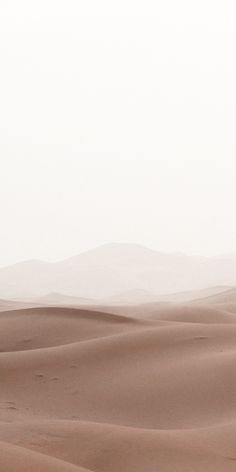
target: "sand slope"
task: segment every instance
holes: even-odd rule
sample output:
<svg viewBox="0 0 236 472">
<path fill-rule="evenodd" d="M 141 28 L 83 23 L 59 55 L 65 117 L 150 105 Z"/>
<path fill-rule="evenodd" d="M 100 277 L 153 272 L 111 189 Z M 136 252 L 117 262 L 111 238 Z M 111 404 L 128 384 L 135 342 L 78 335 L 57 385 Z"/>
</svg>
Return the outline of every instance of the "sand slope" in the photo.
<svg viewBox="0 0 236 472">
<path fill-rule="evenodd" d="M 235 374 L 236 356 L 236 315 L 214 307 L 200 304 L 196 305 L 143 305 L 139 307 L 119 307 L 119 314 L 80 309 L 52 307 L 32 308 L 0 313 L 0 470 L 8 471 L 46 471 L 132 472 L 177 471 L 211 472 L 234 471 L 236 466 L 236 378 Z"/>
<path fill-rule="evenodd" d="M 40 307 L 42 308 L 24 309 L 8 312 L 2 312 L 0 318 L 0 351 L 18 351 L 48 347 L 65 344 L 69 344 L 75 342 L 129 331 L 134 329 L 149 326 L 148 322 L 144 320 L 138 320 L 120 315 L 92 311 L 81 309 L 66 308 Z"/>
<path fill-rule="evenodd" d="M 28 449 L 16 447 L 6 443 L 0 442 L 0 470 L 4 470 L 4 472 L 14 472 L 22 470 L 26 472 L 40 472 L 44 471 L 51 472 L 87 472 L 84 468 L 73 466 L 73 465 L 46 455 L 33 452 Z"/>
</svg>

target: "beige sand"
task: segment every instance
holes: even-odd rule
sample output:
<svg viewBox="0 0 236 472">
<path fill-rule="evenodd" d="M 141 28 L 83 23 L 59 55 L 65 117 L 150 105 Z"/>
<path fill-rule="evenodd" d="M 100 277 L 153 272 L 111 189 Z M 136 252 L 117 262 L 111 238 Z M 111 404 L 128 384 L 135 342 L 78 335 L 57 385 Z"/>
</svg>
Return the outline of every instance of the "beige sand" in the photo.
<svg viewBox="0 0 236 472">
<path fill-rule="evenodd" d="M 56 471 L 123 472 L 227 472 L 236 470 L 236 314 L 225 307 L 234 297 L 220 303 L 216 300 L 183 305 L 177 304 L 148 304 L 140 306 L 114 308 L 115 313 L 70 308 L 49 307 L 22 309 L 0 313 L 0 470 L 6 472 L 52 472 Z"/>
</svg>

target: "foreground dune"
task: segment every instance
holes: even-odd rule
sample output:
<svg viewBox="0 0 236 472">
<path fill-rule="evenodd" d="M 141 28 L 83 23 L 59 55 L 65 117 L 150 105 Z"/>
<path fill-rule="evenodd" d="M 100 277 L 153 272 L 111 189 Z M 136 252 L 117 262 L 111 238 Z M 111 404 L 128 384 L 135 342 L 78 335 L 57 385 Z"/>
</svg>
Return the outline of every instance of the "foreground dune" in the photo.
<svg viewBox="0 0 236 472">
<path fill-rule="evenodd" d="M 26 472 L 39 472 L 43 471 L 48 472 L 87 472 L 84 468 L 73 466 L 73 465 L 46 455 L 33 452 L 28 449 L 18 447 L 8 444 L 1 442 L 0 445 L 0 470 L 4 470 L 4 472 L 12 472 L 24 470 Z"/>
<path fill-rule="evenodd" d="M 14 310 L 0 313 L 0 376 L 1 380 L 0 401 L 0 469 L 7 472 L 18 471 L 133 472 L 183 472 L 187 471 L 202 472 L 234 471 L 236 466 L 236 379 L 235 375 L 236 353 L 236 316 L 222 307 L 202 303 L 198 305 L 150 304 L 134 307 L 116 307 L 116 313 L 69 308 L 47 307 Z"/>
<path fill-rule="evenodd" d="M 90 422 L 86 423 L 78 421 L 61 421 L 35 420 L 6 425 L 5 435 L 13 442 L 26 450 L 41 452 L 43 448 L 47 456 L 54 457 L 61 461 L 70 463 L 83 465 L 93 471 L 112 471 L 117 472 L 121 470 L 125 472 L 132 470 L 140 472 L 145 471 L 150 472 L 156 470 L 173 471 L 203 470 L 218 471 L 226 470 L 234 471 L 236 457 L 235 450 L 235 439 L 236 425 L 228 425 L 217 428 L 212 428 L 197 430 L 169 431 L 151 430 L 95 423 Z"/>
<path fill-rule="evenodd" d="M 119 315 L 79 309 L 67 308 L 61 308 L 43 307 L 45 308 L 24 309 L 1 313 L 0 320 L 0 351 L 19 351 L 59 345 L 68 344 L 78 341 L 106 336 L 141 328 L 148 325 L 147 321 L 137 320 Z"/>
</svg>

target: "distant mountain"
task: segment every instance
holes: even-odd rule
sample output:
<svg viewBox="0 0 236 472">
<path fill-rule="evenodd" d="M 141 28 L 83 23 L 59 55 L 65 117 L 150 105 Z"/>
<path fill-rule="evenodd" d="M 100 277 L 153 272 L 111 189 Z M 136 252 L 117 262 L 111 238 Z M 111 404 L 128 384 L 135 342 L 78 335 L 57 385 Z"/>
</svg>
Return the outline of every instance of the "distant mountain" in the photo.
<svg viewBox="0 0 236 472">
<path fill-rule="evenodd" d="M 40 297 L 36 297 L 28 298 L 26 300 L 31 303 L 36 304 L 39 306 L 79 306 L 94 305 L 98 304 L 96 299 L 91 299 L 85 298 L 66 295 L 61 294 L 59 293 L 53 292 L 47 294 Z"/>
<path fill-rule="evenodd" d="M 153 301 L 157 301 L 159 299 L 158 295 L 156 295 L 152 293 L 145 290 L 139 289 L 136 290 L 132 290 L 120 293 L 107 298 L 104 300 L 107 304 L 111 303 L 112 304 L 124 304 L 122 305 L 129 304 L 136 304 L 136 303 L 140 304 Z"/>
<path fill-rule="evenodd" d="M 111 243 L 56 263 L 51 263 L 33 260 L 20 263 L 0 269 L 0 298 L 18 298 L 41 297 L 54 292 L 67 296 L 89 299 L 103 300 L 110 297 L 118 297 L 123 293 L 137 294 L 140 299 L 146 299 L 150 293 L 152 298 L 161 295 L 181 292 L 198 290 L 213 286 L 225 285 L 230 286 L 236 285 L 236 256 L 228 257 L 211 258 L 192 256 L 176 253 L 171 254 L 158 252 L 136 244 L 121 244 Z M 132 295 L 133 300 L 136 295 Z"/>
</svg>

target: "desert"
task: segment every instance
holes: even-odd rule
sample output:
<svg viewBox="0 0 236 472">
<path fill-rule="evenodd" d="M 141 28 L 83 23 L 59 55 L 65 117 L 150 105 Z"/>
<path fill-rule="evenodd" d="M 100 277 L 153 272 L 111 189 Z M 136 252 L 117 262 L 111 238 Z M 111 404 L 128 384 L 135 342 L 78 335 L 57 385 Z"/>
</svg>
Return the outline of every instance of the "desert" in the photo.
<svg viewBox="0 0 236 472">
<path fill-rule="evenodd" d="M 41 471 L 138 472 L 229 471 L 235 470 L 236 452 L 235 434 L 236 430 L 235 364 L 236 360 L 236 288 L 221 285 L 210 288 L 166 295 L 147 302 L 147 293 L 143 294 L 137 289 L 120 295 L 118 286 L 116 296 L 100 301 L 55 293 L 22 301 L 2 299 L 0 315 L 0 372 L 1 380 L 0 403 L 0 468 L 6 472 Z"/>
<path fill-rule="evenodd" d="M 236 138 L 236 2 L 232 0 L 83 0 L 1 0 L 0 5 L 0 472 L 236 472 Z"/>
</svg>

